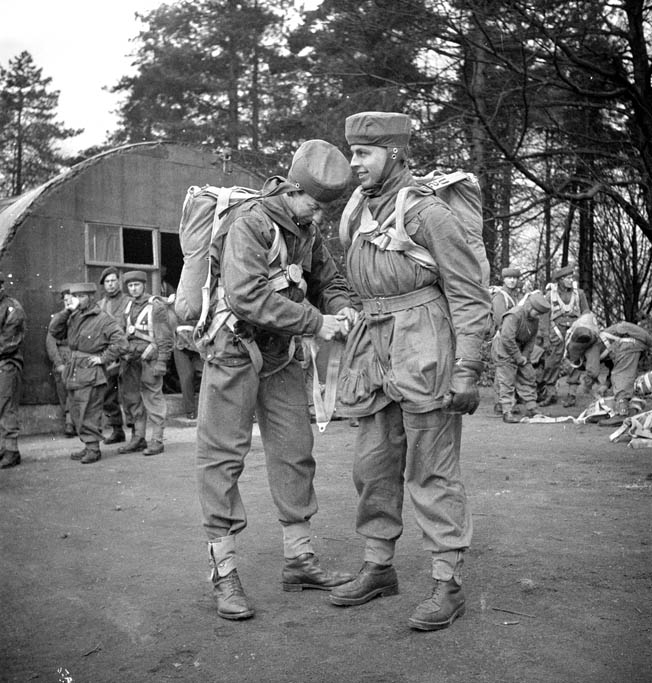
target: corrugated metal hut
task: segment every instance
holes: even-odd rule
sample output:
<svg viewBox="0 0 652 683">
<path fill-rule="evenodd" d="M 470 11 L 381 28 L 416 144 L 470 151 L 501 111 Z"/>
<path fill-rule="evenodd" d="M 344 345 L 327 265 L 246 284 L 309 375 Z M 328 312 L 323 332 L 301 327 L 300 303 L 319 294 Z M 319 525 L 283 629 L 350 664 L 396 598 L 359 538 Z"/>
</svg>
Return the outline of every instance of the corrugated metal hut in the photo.
<svg viewBox="0 0 652 683">
<path fill-rule="evenodd" d="M 100 272 L 111 264 L 122 270 L 143 269 L 150 275 L 149 291 L 159 293 L 161 266 L 166 268 L 168 281 L 175 286 L 183 264 L 178 238 L 178 226 L 183 200 L 189 185 L 204 185 L 261 187 L 263 178 L 213 153 L 185 146 L 159 142 L 128 145 L 105 152 L 82 162 L 42 185 L 16 198 L 0 201 L 0 270 L 5 272 L 7 292 L 21 301 L 28 317 L 28 331 L 26 341 L 23 404 L 54 404 L 56 399 L 45 347 L 45 336 L 50 315 L 62 306 L 58 291 L 61 283 L 73 281 L 99 281 Z"/>
</svg>

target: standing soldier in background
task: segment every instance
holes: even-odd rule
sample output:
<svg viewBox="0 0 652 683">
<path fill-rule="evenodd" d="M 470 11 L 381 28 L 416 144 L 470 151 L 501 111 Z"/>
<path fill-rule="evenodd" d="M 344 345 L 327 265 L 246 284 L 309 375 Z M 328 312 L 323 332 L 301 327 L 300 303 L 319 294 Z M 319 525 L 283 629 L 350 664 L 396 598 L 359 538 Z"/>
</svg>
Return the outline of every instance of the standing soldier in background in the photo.
<svg viewBox="0 0 652 683">
<path fill-rule="evenodd" d="M 513 409 L 518 397 L 525 407 L 527 417 L 533 417 L 536 411 L 536 374 L 532 364 L 531 356 L 537 336 L 540 316 L 550 311 L 550 306 L 546 298 L 538 291 L 529 295 L 522 304 L 510 308 L 502 317 L 501 324 L 493 339 L 491 353 L 495 368 L 495 385 L 498 389 L 498 396 L 504 423 L 518 423 L 520 419 L 513 414 Z"/>
<path fill-rule="evenodd" d="M 104 439 L 104 443 L 108 445 L 125 441 L 125 436 L 119 389 L 119 362 L 106 369 L 107 381 L 103 407 L 106 422 L 111 429 L 111 433 Z M 98 303 L 100 309 L 108 313 L 121 325 L 129 297 L 122 291 L 119 272 L 116 267 L 110 266 L 102 272 L 99 283 L 104 289 L 104 295 Z M 127 426 L 132 423 L 127 415 Z"/>
<path fill-rule="evenodd" d="M 22 348 L 26 325 L 25 313 L 20 303 L 14 298 L 6 294 L 4 286 L 4 274 L 0 272 L 0 448 L 0 468 L 4 469 L 20 465 L 21 458 L 18 448 L 18 435 L 19 431 L 18 412 L 22 382 L 23 364 Z"/>
<path fill-rule="evenodd" d="M 172 351 L 173 337 L 169 324 L 167 305 L 158 297 L 154 297 L 145 291 L 147 277 L 145 271 L 129 271 L 122 276 L 130 296 L 123 318 L 123 324 L 127 334 L 129 349 L 122 362 L 120 379 L 125 412 L 133 421 L 131 441 L 117 450 L 121 453 L 141 452 L 148 456 L 164 452 L 163 442 L 166 413 L 166 403 L 163 391 L 163 379 L 166 373 L 168 360 Z M 145 439 L 148 418 L 153 427 L 149 445 Z"/>
<path fill-rule="evenodd" d="M 70 409 L 70 402 L 71 398 L 65 386 L 64 371 L 66 366 L 70 359 L 70 352 L 67 337 L 58 340 L 53 337 L 49 330 L 46 332 L 46 351 L 52 364 L 52 371 L 58 400 L 64 415 L 64 435 L 71 438 L 77 434 L 74 426 Z M 69 303 L 70 297 L 69 284 L 67 283 L 61 286 L 60 293 L 65 309 Z"/>
<path fill-rule="evenodd" d="M 102 409 L 106 385 L 105 369 L 127 351 L 127 341 L 122 329 L 113 317 L 100 309 L 95 300 L 97 289 L 95 283 L 73 283 L 69 285 L 70 296 L 64 309 L 53 316 L 49 326 L 49 332 L 56 339 L 60 340 L 67 337 L 71 355 L 64 372 L 66 387 L 71 393 L 71 410 L 77 433 L 84 446 L 82 450 L 71 454 L 71 459 L 80 460 L 82 464 L 96 463 L 101 457 L 99 442 L 102 438 Z"/>
<path fill-rule="evenodd" d="M 479 404 L 478 380 L 482 369 L 481 346 L 489 328 L 491 312 L 488 289 L 483 285 L 483 265 L 467 241 L 466 229 L 445 203 L 427 191 L 410 196 L 400 191 L 417 185 L 406 164 L 411 127 L 410 117 L 400 113 L 366 112 L 347 117 L 344 133 L 352 151 L 351 167 L 361 183 L 343 213 L 340 233 L 347 245 L 347 275 L 362 302 L 364 314 L 349 333 L 339 385 L 342 413 L 359 417 L 352 476 L 359 495 L 356 530 L 365 538 L 364 564 L 355 580 L 333 589 L 329 601 L 338 606 L 360 605 L 376 597 L 398 593 L 398 579 L 393 564 L 396 544 L 403 531 L 402 515 L 404 487 L 409 491 L 423 537 L 425 550 L 431 554 L 431 595 L 417 606 L 407 623 L 416 630 L 444 629 L 466 611 L 461 575 L 464 553 L 471 541 L 472 523 L 460 467 L 462 414 L 474 412 Z M 405 236 L 395 238 L 390 231 L 398 225 L 401 199 L 412 205 L 403 216 Z"/>
<path fill-rule="evenodd" d="M 541 320 L 540 333 L 546 353 L 542 382 L 545 386 L 540 406 L 548 406 L 557 402 L 557 384 L 563 364 L 566 333 L 579 316 L 590 311 L 585 294 L 573 277 L 574 269 L 570 264 L 554 271 L 553 282 L 546 285 L 546 295 L 550 304 L 550 313 Z M 568 407 L 574 406 L 581 373 L 579 369 L 570 367 L 567 377 L 568 393 L 562 405 Z"/>
<path fill-rule="evenodd" d="M 505 312 L 511 308 L 517 305 L 521 292 L 519 287 L 520 269 L 514 267 L 502 268 L 501 274 L 502 278 L 502 285 L 491 288 L 491 300 L 493 321 L 495 330 L 500 329 L 501 321 Z"/>
</svg>

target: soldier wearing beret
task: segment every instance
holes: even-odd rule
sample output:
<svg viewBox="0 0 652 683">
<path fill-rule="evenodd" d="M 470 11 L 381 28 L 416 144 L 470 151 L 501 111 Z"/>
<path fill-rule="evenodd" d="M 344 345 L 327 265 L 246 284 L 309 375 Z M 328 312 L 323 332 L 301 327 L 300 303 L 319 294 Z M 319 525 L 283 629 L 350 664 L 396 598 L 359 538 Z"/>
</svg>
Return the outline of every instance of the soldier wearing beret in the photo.
<svg viewBox="0 0 652 683">
<path fill-rule="evenodd" d="M 107 383 L 104 401 L 104 412 L 105 420 L 111 430 L 110 434 L 104 438 L 104 443 L 108 445 L 126 441 L 123 425 L 123 416 L 120 398 L 119 385 L 119 363 L 107 369 Z M 124 312 L 129 300 L 128 295 L 122 291 L 119 269 L 111 265 L 102 271 L 99 281 L 104 290 L 104 294 L 98 303 L 101 309 L 112 315 L 121 325 L 123 320 Z M 131 425 L 131 420 L 127 417 L 127 423 Z"/>
<path fill-rule="evenodd" d="M 399 113 L 365 112 L 346 118 L 345 133 L 352 155 L 350 164 L 360 183 L 343 213 L 340 232 L 347 249 L 348 276 L 363 305 L 363 315 L 349 333 L 339 385 L 340 412 L 359 418 L 352 476 L 359 495 L 357 530 L 366 540 L 362 570 L 354 580 L 331 591 L 330 601 L 339 606 L 360 605 L 377 596 L 396 594 L 399 581 L 393 563 L 396 543 L 403 531 L 402 508 L 404 484 L 410 494 L 427 551 L 431 554 L 432 588 L 428 597 L 416 607 L 408 623 L 414 629 L 434 630 L 447 627 L 466 610 L 461 575 L 464 553 L 470 544 L 472 526 L 460 469 L 461 415 L 474 412 L 479 402 L 477 382 L 482 369 L 481 346 L 491 324 L 489 293 L 482 280 L 483 265 L 467 242 L 465 229 L 446 204 L 416 182 L 407 167 L 407 150 L 411 129 L 410 117 Z"/>
<path fill-rule="evenodd" d="M 557 400 L 557 385 L 564 359 L 564 348 L 566 335 L 570 327 L 581 315 L 590 311 L 589 305 L 585 294 L 574 278 L 574 267 L 570 264 L 553 271 L 553 282 L 546 285 L 546 295 L 550 304 L 550 312 L 541 319 L 540 334 L 546 354 L 542 382 L 544 386 L 541 406 L 553 405 Z M 564 407 L 574 406 L 581 373 L 578 369 L 569 367 L 567 375 L 568 393 L 563 402 Z"/>
<path fill-rule="evenodd" d="M 53 316 L 49 325 L 49 333 L 58 341 L 67 337 L 71 355 L 64 371 L 65 388 L 71 393 L 71 411 L 77 433 L 84 446 L 83 450 L 71 453 L 72 460 L 80 460 L 82 464 L 96 463 L 101 457 L 99 442 L 102 438 L 102 407 L 107 382 L 105 368 L 120 358 L 127 350 L 127 340 L 120 326 L 112 316 L 101 310 L 95 301 L 97 289 L 95 283 L 82 282 L 69 284 L 70 295 L 64 309 Z"/>
<path fill-rule="evenodd" d="M 493 339 L 491 351 L 492 359 L 495 364 L 495 379 L 504 422 L 509 423 L 519 422 L 519 418 L 512 413 L 517 395 L 524 405 L 528 417 L 534 416 L 536 409 L 536 374 L 532 364 L 531 357 L 538 331 L 540 316 L 550 311 L 550 306 L 546 298 L 538 291 L 530 294 L 521 305 L 517 305 L 509 309 L 502 317 L 500 327 Z"/>
<path fill-rule="evenodd" d="M 321 140 L 309 140 L 296 150 L 287 179 L 276 177 L 264 184 L 263 196 L 232 208 L 212 246 L 212 268 L 220 280 L 212 295 L 215 314 L 207 337 L 200 344 L 205 361 L 199 399 L 197 439 L 199 492 L 212 570 L 213 591 L 219 617 L 235 620 L 252 617 L 255 609 L 243 589 L 237 572 L 236 537 L 248 524 L 237 484 L 251 443 L 254 413 L 259 426 L 265 453 L 270 489 L 282 525 L 284 560 L 281 583 L 287 592 L 311 588 L 327 590 L 350 579 L 350 575 L 323 569 L 312 547 L 310 520 L 318 510 L 314 486 L 313 436 L 302 368 L 294 353 L 302 335 L 314 335 L 326 341 L 345 333 L 355 317 L 350 292 L 315 225 L 324 205 L 342 195 L 351 177 L 346 158 L 333 145 Z"/>
<path fill-rule="evenodd" d="M 23 371 L 23 346 L 26 324 L 26 316 L 20 303 L 6 293 L 4 285 L 5 279 L 4 274 L 0 272 L 0 449 L 0 468 L 4 469 L 20 465 L 21 458 L 18 448 L 18 436 L 19 432 L 18 413 Z"/>
<path fill-rule="evenodd" d="M 129 293 L 129 299 L 123 315 L 123 327 L 127 335 L 129 350 L 121 362 L 120 383 L 125 412 L 133 422 L 131 438 L 127 444 L 118 448 L 118 453 L 130 453 L 142 451 L 144 456 L 152 456 L 163 452 L 164 429 L 166 416 L 166 403 L 163 391 L 163 382 L 173 345 L 173 334 L 169 322 L 167 307 L 164 301 L 146 292 L 147 277 L 145 271 L 127 271 L 123 277 Z M 152 427 L 150 443 L 145 439 L 148 420 Z"/>
<path fill-rule="evenodd" d="M 67 336 L 62 339 L 55 339 L 49 331 L 46 334 L 46 351 L 52 364 L 52 369 L 58 401 L 64 414 L 64 435 L 69 438 L 75 437 L 76 433 L 70 409 L 71 397 L 65 386 L 64 370 L 70 359 L 71 353 L 68 344 Z M 69 303 L 71 295 L 68 282 L 60 286 L 60 293 L 64 310 Z"/>
<path fill-rule="evenodd" d="M 491 288 L 491 295 L 492 315 L 495 329 L 499 329 L 504 313 L 511 308 L 517 305 L 520 295 L 519 281 L 521 274 L 520 269 L 512 266 L 502 269 L 501 274 L 502 280 L 502 284 Z"/>
</svg>

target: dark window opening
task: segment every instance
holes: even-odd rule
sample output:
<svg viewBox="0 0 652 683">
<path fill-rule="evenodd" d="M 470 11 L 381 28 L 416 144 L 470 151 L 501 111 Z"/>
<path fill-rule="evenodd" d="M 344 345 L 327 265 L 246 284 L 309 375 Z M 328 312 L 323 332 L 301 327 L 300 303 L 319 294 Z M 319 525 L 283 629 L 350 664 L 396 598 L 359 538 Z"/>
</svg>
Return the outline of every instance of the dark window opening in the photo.
<svg viewBox="0 0 652 683">
<path fill-rule="evenodd" d="M 123 262 L 128 263 L 148 265 L 154 265 L 153 231 L 128 228 L 123 228 L 122 232 L 123 246 Z"/>
</svg>

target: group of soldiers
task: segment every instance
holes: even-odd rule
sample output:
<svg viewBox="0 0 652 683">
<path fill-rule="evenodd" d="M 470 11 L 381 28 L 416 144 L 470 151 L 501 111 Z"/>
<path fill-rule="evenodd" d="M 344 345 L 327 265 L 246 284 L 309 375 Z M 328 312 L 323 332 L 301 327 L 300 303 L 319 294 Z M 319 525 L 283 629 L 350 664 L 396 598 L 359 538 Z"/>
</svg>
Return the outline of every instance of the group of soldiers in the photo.
<svg viewBox="0 0 652 683">
<path fill-rule="evenodd" d="M 520 417 L 515 414 L 521 404 L 527 417 L 534 417 L 538 408 L 553 405 L 558 401 L 557 386 L 562 371 L 566 375 L 567 393 L 562 402 L 564 407 L 575 407 L 580 383 L 588 393 L 598 383 L 597 395 L 604 395 L 611 389 L 615 402 L 615 414 L 600 421 L 603 426 L 617 425 L 639 410 L 638 405 L 631 404 L 641 355 L 652 348 L 652 335 L 642 327 L 625 321 L 600 329 L 596 317 L 591 311 L 585 294 L 575 279 L 573 266 L 567 265 L 554 271 L 552 280 L 543 291 L 537 290 L 524 295 L 519 287 L 521 274 L 519 268 L 509 267 L 502 270 L 502 285 L 492 287 L 492 313 L 496 331 L 491 343 L 491 356 L 494 366 L 494 387 L 497 397 L 495 412 L 501 414 L 505 423 L 520 422 Z"/>
<path fill-rule="evenodd" d="M 283 550 L 282 587 L 285 591 L 329 590 L 329 603 L 342 609 L 399 593 L 399 578 L 393 562 L 403 530 L 403 499 L 408 491 L 430 560 L 431 589 L 406 620 L 411 629 L 431 631 L 448 627 L 466 611 L 461 569 L 472 537 L 472 521 L 460 467 L 462 417 L 478 408 L 483 345 L 491 328 L 491 301 L 484 277 L 489 264 L 470 244 L 464 226 L 447 204 L 411 175 L 408 166 L 411 119 L 403 113 L 365 111 L 348 117 L 343 125 L 351 159 L 325 140 L 308 140 L 296 150 L 287 177 L 270 177 L 259 196 L 239 203 L 220 216 L 224 221 L 211 239 L 211 271 L 217 278 L 211 297 L 213 317 L 200 340 L 204 363 L 197 418 L 198 489 L 218 616 L 231 621 L 254 617 L 254 601 L 244 590 L 238 572 L 240 549 L 235 541 L 248 522 L 238 483 L 251 445 L 254 416 L 260 429 L 272 499 L 278 511 Z M 133 433 L 120 452 L 161 453 L 165 413 L 161 384 L 174 339 L 165 304 L 145 291 L 146 274 L 135 270 L 122 276 L 129 296 L 120 293 L 117 272 L 103 272 L 104 299 L 97 303 L 94 283 L 74 283 L 62 287 L 64 308 L 53 316 L 49 331 L 55 343 L 68 342 L 69 359 L 57 366 L 70 397 L 71 420 L 85 446 L 76 456 L 84 463 L 99 461 L 102 411 L 122 395 L 122 412 Z M 337 385 L 338 414 L 357 420 L 351 477 L 359 498 L 354 527 L 364 540 L 363 563 L 356 575 L 322 567 L 312 544 L 311 520 L 317 511 L 311 418 L 297 338 L 306 337 L 344 343 Z M 537 389 L 531 362 L 541 316 L 549 322 L 541 387 L 544 405 L 557 401 L 555 388 L 569 330 L 588 307 L 568 268 L 562 268 L 549 289 L 518 300 L 518 271 L 505 271 L 502 291 L 493 293 L 497 331 L 492 345 L 501 411 L 509 423 L 518 397 L 529 412 L 536 409 Z M 359 184 L 343 210 L 339 235 L 346 252 L 347 279 L 340 274 L 318 227 L 325 205 L 344 195 L 354 175 Z M 118 442 L 126 438 L 117 411 L 109 441 Z M 145 441 L 146 420 L 151 421 L 152 439 Z"/>
</svg>

